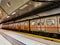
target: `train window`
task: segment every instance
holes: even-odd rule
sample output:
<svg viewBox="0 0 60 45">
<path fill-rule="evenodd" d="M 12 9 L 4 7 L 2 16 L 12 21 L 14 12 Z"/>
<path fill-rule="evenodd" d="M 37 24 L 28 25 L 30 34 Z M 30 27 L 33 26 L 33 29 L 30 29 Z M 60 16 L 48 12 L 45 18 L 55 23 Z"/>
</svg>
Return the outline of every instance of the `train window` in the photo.
<svg viewBox="0 0 60 45">
<path fill-rule="evenodd" d="M 33 27 L 35 24 L 36 26 L 36 22 L 32 22 Z"/>
<path fill-rule="evenodd" d="M 25 25 L 28 25 L 26 22 Z"/>
<path fill-rule="evenodd" d="M 41 21 L 41 25 L 44 25 L 44 21 Z"/>
<path fill-rule="evenodd" d="M 48 19 L 47 21 L 47 25 L 54 25 L 55 23 L 55 21 L 51 19 Z"/>
<path fill-rule="evenodd" d="M 12 24 L 9 25 L 12 26 Z"/>
<path fill-rule="evenodd" d="M 22 27 L 24 24 L 25 23 L 21 23 Z"/>
<path fill-rule="evenodd" d="M 21 25 L 19 22 L 17 25 Z"/>
<path fill-rule="evenodd" d="M 15 25 L 17 26 L 19 24 L 16 23 Z"/>
</svg>

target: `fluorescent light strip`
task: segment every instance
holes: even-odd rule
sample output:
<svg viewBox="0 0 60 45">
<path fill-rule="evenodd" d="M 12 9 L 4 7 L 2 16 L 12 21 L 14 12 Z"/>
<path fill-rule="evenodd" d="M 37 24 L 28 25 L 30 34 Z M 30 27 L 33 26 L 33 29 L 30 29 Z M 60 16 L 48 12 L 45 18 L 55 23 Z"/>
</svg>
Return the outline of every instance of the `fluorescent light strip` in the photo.
<svg viewBox="0 0 60 45">
<path fill-rule="evenodd" d="M 16 12 L 13 12 L 12 15 L 16 14 Z"/>
<path fill-rule="evenodd" d="M 24 6 L 19 9 L 22 9 L 28 6 L 29 5 L 24 5 Z"/>
<path fill-rule="evenodd" d="M 10 16 L 7 16 L 8 19 Z"/>
</svg>

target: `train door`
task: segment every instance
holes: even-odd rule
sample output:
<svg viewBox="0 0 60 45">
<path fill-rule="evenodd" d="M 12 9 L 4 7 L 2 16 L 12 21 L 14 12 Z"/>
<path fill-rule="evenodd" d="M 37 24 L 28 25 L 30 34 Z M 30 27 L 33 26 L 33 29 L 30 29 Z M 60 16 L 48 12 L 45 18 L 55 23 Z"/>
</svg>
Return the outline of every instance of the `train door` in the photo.
<svg viewBox="0 0 60 45">
<path fill-rule="evenodd" d="M 18 30 L 21 30 L 21 23 L 19 21 L 18 26 Z"/>
<path fill-rule="evenodd" d="M 21 30 L 24 30 L 24 22 L 21 22 Z"/>
<path fill-rule="evenodd" d="M 29 21 L 25 21 L 24 25 L 24 29 L 27 31 L 29 31 Z"/>
<path fill-rule="evenodd" d="M 41 23 L 40 19 L 35 20 L 37 21 L 36 24 L 37 22 L 36 27 L 37 32 L 40 32 L 41 30 Z"/>
<path fill-rule="evenodd" d="M 30 20 L 30 30 L 33 31 L 37 31 L 36 27 L 37 23 L 37 20 Z"/>
<path fill-rule="evenodd" d="M 46 30 L 45 25 L 46 27 L 45 18 L 42 18 L 41 21 L 41 32 L 45 32 Z"/>
<path fill-rule="evenodd" d="M 46 18 L 46 32 L 51 33 L 57 33 L 57 17 L 55 15 L 54 17 L 50 17 Z"/>
</svg>

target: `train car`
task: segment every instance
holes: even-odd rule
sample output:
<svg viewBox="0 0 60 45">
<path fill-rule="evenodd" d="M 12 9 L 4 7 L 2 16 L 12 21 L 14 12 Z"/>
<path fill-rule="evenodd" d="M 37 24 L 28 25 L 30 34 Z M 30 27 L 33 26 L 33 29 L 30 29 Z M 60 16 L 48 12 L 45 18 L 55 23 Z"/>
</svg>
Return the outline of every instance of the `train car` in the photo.
<svg viewBox="0 0 60 45">
<path fill-rule="evenodd" d="M 30 20 L 30 30 L 33 34 L 35 32 L 36 35 L 38 31 L 38 34 L 46 36 L 57 37 L 58 34 L 59 36 L 60 32 L 60 25 L 59 24 L 60 20 L 60 16 L 49 16 L 51 17 L 47 17 L 36 19 Z"/>
<path fill-rule="evenodd" d="M 41 35 L 53 37 L 58 37 L 59 39 L 60 31 L 60 16 L 50 16 L 46 17 L 38 18 L 28 20 L 26 21 L 18 22 L 13 24 L 5 25 L 4 24 L 3 28 L 15 29 L 14 30 L 16 29 L 18 31 L 28 32 Z"/>
<path fill-rule="evenodd" d="M 45 20 L 46 28 L 45 26 L 46 30 L 45 28 L 46 32 L 45 30 L 46 36 L 51 36 L 54 37 L 52 36 L 56 37 L 57 32 L 58 34 L 58 30 L 57 26 L 58 28 L 57 21 L 58 23 L 57 18 L 57 16 L 53 16 L 44 18 Z"/>
</svg>

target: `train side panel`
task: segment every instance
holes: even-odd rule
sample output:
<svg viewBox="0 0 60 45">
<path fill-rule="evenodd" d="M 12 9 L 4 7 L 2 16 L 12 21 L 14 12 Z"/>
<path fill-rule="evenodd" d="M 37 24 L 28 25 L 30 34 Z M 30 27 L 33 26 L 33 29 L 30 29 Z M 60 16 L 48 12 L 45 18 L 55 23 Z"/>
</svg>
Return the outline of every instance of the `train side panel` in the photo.
<svg viewBox="0 0 60 45">
<path fill-rule="evenodd" d="M 57 22 L 57 16 L 53 16 L 55 17 L 49 17 L 45 19 L 46 23 L 46 32 L 51 33 L 58 33 Z"/>
</svg>

